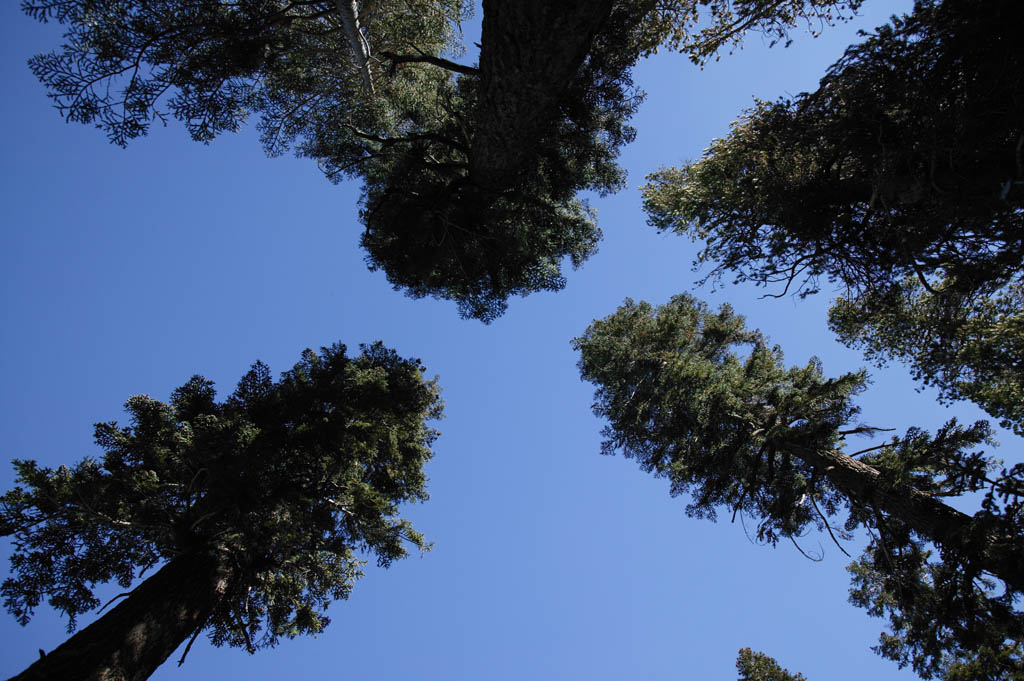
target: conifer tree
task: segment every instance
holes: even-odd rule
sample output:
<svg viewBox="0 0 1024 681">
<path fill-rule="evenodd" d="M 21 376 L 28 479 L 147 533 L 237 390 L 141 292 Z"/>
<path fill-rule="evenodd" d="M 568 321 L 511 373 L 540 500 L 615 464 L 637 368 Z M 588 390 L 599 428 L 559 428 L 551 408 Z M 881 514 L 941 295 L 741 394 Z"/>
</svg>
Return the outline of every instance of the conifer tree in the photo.
<svg viewBox="0 0 1024 681">
<path fill-rule="evenodd" d="M 320 632 L 329 622 L 325 610 L 332 600 L 345 599 L 361 574 L 361 555 L 373 555 L 384 568 L 407 553 L 406 544 L 425 549 L 424 538 L 398 515 L 399 504 L 427 499 L 424 469 L 437 433 L 426 423 L 442 414 L 436 381 L 425 380 L 418 359 L 404 359 L 377 342 L 350 358 L 343 344 L 304 353 L 300 362 L 274 382 L 266 365 L 256 362 L 227 400 L 217 403 L 213 383 L 197 375 L 173 392 L 169 404 L 141 394 L 126 401 L 131 424 L 97 423 L 94 434 L 104 456 L 51 470 L 29 460 L 15 461 L 19 485 L 0 498 L 0 531 L 13 540 L 12 574 L 1 586 L 6 608 L 24 624 L 44 600 L 69 617 L 69 630 L 75 629 L 77 618 L 100 605 L 93 586 L 113 581 L 127 590 L 138 577 L 146 577 L 112 609 L 26 669 L 17 679 L 146 679 L 181 644 L 206 631 L 213 643 L 255 650 L 295 636 Z"/>
<path fill-rule="evenodd" d="M 892 632 L 884 636 L 877 652 L 912 667 L 926 678 L 939 674 L 953 679 L 957 668 L 984 672 L 978 679 L 1018 678 L 1024 671 L 1019 641 L 1024 637 L 1024 616 L 1017 601 L 1024 588 L 1024 463 L 1008 469 L 978 449 L 989 441 L 990 429 L 984 421 L 965 427 L 952 420 L 933 435 L 912 427 L 905 434 L 847 454 L 848 442 L 856 435 L 878 435 L 879 429 L 857 423 L 854 397 L 865 390 L 866 374 L 862 371 L 828 379 L 817 359 L 802 367 L 784 367 L 782 352 L 725 305 L 715 313 L 689 295 L 679 295 L 662 307 L 628 301 L 607 319 L 595 321 L 575 343 L 582 377 L 596 385 L 594 412 L 607 420 L 602 452 L 635 458 L 643 470 L 668 479 L 672 495 L 688 494 L 688 515 L 714 519 L 720 510 L 756 519 L 756 539 L 774 545 L 781 540 L 796 542 L 803 533 L 814 528 L 840 539 L 857 528 L 866 528 L 873 536 L 865 555 L 853 565 L 853 601 L 876 615 L 889 615 Z M 974 515 L 964 514 L 941 499 L 980 492 L 980 507 Z"/>
<path fill-rule="evenodd" d="M 735 123 L 728 137 L 714 141 L 701 159 L 681 168 L 665 168 L 650 176 L 644 194 L 651 225 L 704 240 L 699 262 L 712 264 L 711 277 L 727 276 L 771 288 L 768 295 L 809 294 L 830 283 L 843 293 L 832 311 L 831 325 L 844 343 L 864 349 L 878 364 L 894 359 L 908 363 L 915 377 L 939 390 L 944 400 L 971 399 L 1006 427 L 1024 433 L 1022 286 L 1024 282 L 1024 49 L 1017 27 L 1024 23 L 1024 5 L 1014 0 L 918 0 L 911 15 L 899 17 L 852 47 L 828 71 L 816 91 L 773 102 L 759 102 Z"/>
</svg>

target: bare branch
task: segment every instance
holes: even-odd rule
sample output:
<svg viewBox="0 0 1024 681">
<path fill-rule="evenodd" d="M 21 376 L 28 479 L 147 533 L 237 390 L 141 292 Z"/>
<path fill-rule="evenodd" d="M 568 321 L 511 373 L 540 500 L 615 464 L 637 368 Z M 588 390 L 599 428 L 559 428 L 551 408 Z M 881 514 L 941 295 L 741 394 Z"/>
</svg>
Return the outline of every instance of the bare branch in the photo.
<svg viewBox="0 0 1024 681">
<path fill-rule="evenodd" d="M 479 76 L 481 71 L 477 68 L 463 65 L 446 59 L 425 54 L 415 55 L 401 55 L 388 51 L 383 51 L 379 54 L 392 62 L 392 71 L 396 68 L 398 64 L 407 63 L 426 63 L 454 72 L 474 76 Z"/>
</svg>

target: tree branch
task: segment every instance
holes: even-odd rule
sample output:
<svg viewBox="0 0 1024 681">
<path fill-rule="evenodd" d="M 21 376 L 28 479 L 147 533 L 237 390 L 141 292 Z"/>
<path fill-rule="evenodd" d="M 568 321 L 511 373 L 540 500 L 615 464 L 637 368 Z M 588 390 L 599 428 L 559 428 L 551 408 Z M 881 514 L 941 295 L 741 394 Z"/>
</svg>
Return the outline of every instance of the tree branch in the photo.
<svg viewBox="0 0 1024 681">
<path fill-rule="evenodd" d="M 466 75 L 479 76 L 481 71 L 477 68 L 463 65 L 446 59 L 425 54 L 415 55 L 401 55 L 387 51 L 381 51 L 380 55 L 392 62 L 391 69 L 393 72 L 397 65 L 403 63 L 427 63 L 444 69 L 450 71 Z"/>
</svg>

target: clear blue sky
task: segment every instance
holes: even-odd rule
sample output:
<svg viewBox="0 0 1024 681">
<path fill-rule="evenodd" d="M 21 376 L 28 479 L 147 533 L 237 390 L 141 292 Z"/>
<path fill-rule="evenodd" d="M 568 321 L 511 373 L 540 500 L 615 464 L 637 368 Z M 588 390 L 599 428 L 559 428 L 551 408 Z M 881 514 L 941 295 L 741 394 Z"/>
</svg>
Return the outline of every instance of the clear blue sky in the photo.
<svg viewBox="0 0 1024 681">
<path fill-rule="evenodd" d="M 855 24 L 830 28 L 817 40 L 800 32 L 791 47 L 769 49 L 755 35 L 742 50 L 700 71 L 676 54 L 642 62 L 634 76 L 649 97 L 634 122 L 640 135 L 621 157 L 630 174 L 629 190 L 595 202 L 606 237 L 598 254 L 570 279 L 565 291 L 513 300 L 508 314 L 489 326 L 459 319 L 452 303 L 408 299 L 390 289 L 382 274 L 368 272 L 358 246 L 357 185 L 330 185 L 308 159 L 265 158 L 252 129 L 202 147 L 174 123 L 123 150 L 110 146 L 100 131 L 62 122 L 25 66 L 26 58 L 57 44 L 57 27 L 37 25 L 4 3 L 0 45 L 3 225 L 0 246 L 3 303 L 0 327 L 0 434 L 4 458 L 34 458 L 51 467 L 99 453 L 91 441 L 92 423 L 117 418 L 126 397 L 143 392 L 162 399 L 196 372 L 215 380 L 225 395 L 257 357 L 282 372 L 308 347 L 381 340 L 439 373 L 448 411 L 430 470 L 432 499 L 406 512 L 436 547 L 384 571 L 371 566 L 349 600 L 332 606 L 333 625 L 317 639 L 298 639 L 255 655 L 198 642 L 181 670 L 170 660 L 153 679 L 337 679 L 349 681 L 438 680 L 731 680 L 738 648 L 762 649 L 814 681 L 915 678 L 869 651 L 883 624 L 847 604 L 846 558 L 822 536 L 805 537 L 805 549 L 824 552 L 824 561 L 811 563 L 789 545 L 773 549 L 750 544 L 741 526 L 685 518 L 685 500 L 669 498 L 666 482 L 641 473 L 630 460 L 598 455 L 601 423 L 591 414 L 592 388 L 579 380 L 570 339 L 629 297 L 658 303 L 693 287 L 693 243 L 646 227 L 637 189 L 648 171 L 696 157 L 752 100 L 810 89 L 860 29 L 874 26 L 910 3 L 872 0 Z M 818 354 L 832 375 L 863 365 L 858 354 L 836 345 L 823 324 L 827 298 L 759 300 L 757 290 L 728 287 L 697 292 L 715 302 L 727 300 L 784 347 L 791 364 Z M 874 372 L 875 386 L 862 399 L 865 421 L 879 426 L 935 428 L 954 413 L 936 405 L 932 393 L 916 393 L 903 368 Z M 0 617 L 0 677 L 14 674 L 65 638 L 62 620 L 44 607 L 27 628 Z M 1002 456 L 1015 461 L 1020 444 L 1005 434 Z M 967 406 L 954 412 L 971 421 L 981 415 Z M 0 468 L 3 490 L 12 486 L 12 473 Z"/>
</svg>

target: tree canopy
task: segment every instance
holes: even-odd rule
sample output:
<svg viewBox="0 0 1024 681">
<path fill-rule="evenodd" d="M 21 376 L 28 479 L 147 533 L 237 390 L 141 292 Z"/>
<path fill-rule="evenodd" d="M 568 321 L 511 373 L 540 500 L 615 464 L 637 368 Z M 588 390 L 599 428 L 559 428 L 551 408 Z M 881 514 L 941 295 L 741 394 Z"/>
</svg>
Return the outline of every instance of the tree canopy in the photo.
<svg viewBox="0 0 1024 681">
<path fill-rule="evenodd" d="M 644 16 L 636 31 L 636 45 L 642 55 L 648 55 L 662 48 L 681 51 L 687 54 L 694 63 L 702 64 L 725 49 L 740 46 L 745 35 L 750 31 L 761 33 L 774 45 L 781 41 L 788 45 L 791 41 L 790 34 L 792 29 L 803 24 L 814 34 L 832 23 L 849 20 L 862 4 L 864 0 L 660 0 L 656 2 L 640 2 Z"/>
<path fill-rule="evenodd" d="M 936 276 L 961 290 L 979 290 L 1017 274 L 1024 255 L 1020 234 L 1024 196 L 1024 125 L 1024 53 L 1015 30 L 1022 18 L 1020 3 L 1009 0 L 982 3 L 975 0 L 918 0 L 911 15 L 898 18 L 846 52 L 821 81 L 817 91 L 774 102 L 760 102 L 735 123 L 728 137 L 714 141 L 700 161 L 652 174 L 644 196 L 652 225 L 707 240 L 700 260 L 715 262 L 715 270 L 763 285 L 779 282 L 816 289 L 822 276 L 860 294 L 898 284 L 907 276 L 919 277 L 931 286 Z"/>
<path fill-rule="evenodd" d="M 1019 434 L 1024 424 L 1020 339 L 1024 212 L 1024 51 L 1015 29 L 1024 19 L 1021 3 L 1011 1 L 920 0 L 910 16 L 894 18 L 832 66 L 816 91 L 778 102 L 758 102 L 694 164 L 654 172 L 644 193 L 651 224 L 706 240 L 699 260 L 715 263 L 712 277 L 731 272 L 737 281 L 795 286 L 805 295 L 817 291 L 824 278 L 845 291 L 832 313 L 832 326 L 844 342 L 865 349 L 879 364 L 892 357 L 909 363 L 916 377 L 937 388 L 945 399 L 970 399 Z"/>
<path fill-rule="evenodd" d="M 122 603 L 28 669 L 25 677 L 98 678 L 107 672 L 143 680 L 185 640 L 207 630 L 212 642 L 256 650 L 288 637 L 319 632 L 330 622 L 324 611 L 331 600 L 347 598 L 367 555 L 383 567 L 407 554 L 406 543 L 424 549 L 424 538 L 398 515 L 399 504 L 427 499 L 424 469 L 437 434 L 427 422 L 440 417 L 442 407 L 436 382 L 425 380 L 418 359 L 404 359 L 377 342 L 350 358 L 343 344 L 304 353 L 300 362 L 274 382 L 266 365 L 256 362 L 227 400 L 217 403 L 213 383 L 197 375 L 172 393 L 170 404 L 139 394 L 125 403 L 132 422 L 125 428 L 114 422 L 96 424 L 95 439 L 104 452 L 101 460 L 86 458 L 72 467 L 44 468 L 29 460 L 15 461 L 19 485 L 2 497 L 1 534 L 13 538 L 12 575 L 1 585 L 5 606 L 24 624 L 43 600 L 69 617 L 69 630 L 74 630 L 77 617 L 99 606 L 94 585 L 113 581 L 127 589 L 138 576 L 161 564 L 165 566 L 132 591 Z"/>
<path fill-rule="evenodd" d="M 615 161 L 621 147 L 635 136 L 628 123 L 641 98 L 629 75 L 635 60 L 661 46 L 689 51 L 698 62 L 755 29 L 781 40 L 794 24 L 843 18 L 860 0 L 696 0 L 603 2 L 485 2 L 479 66 L 456 63 L 460 22 L 468 8 L 459 0 L 360 3 L 324 0 L 144 2 L 136 0 L 24 0 L 24 11 L 40 20 L 57 20 L 67 28 L 61 50 L 35 57 L 30 64 L 67 120 L 98 125 L 120 146 L 146 133 L 154 120 L 181 119 L 194 139 L 206 142 L 256 116 L 266 151 L 274 156 L 290 149 L 316 160 L 330 179 L 359 178 L 364 185 L 361 215 L 368 266 L 383 270 L 391 284 L 415 297 L 432 296 L 456 300 L 463 315 L 489 321 L 504 312 L 508 297 L 564 287 L 563 261 L 577 267 L 595 252 L 601 235 L 593 211 L 576 195 L 581 191 L 612 192 L 624 185 L 624 174 Z"/>
<path fill-rule="evenodd" d="M 624 123 L 639 101 L 624 70 L 633 60 L 617 56 L 587 57 L 598 26 L 607 18 L 611 3 L 535 3 L 536 21 L 547 24 L 541 33 L 487 6 L 494 18 L 485 28 L 481 68 L 457 64 L 446 57 L 460 53 L 458 25 L 467 11 L 461 2 L 375 3 L 359 9 L 358 3 L 327 2 L 157 3 L 70 0 L 65 2 L 25 3 L 25 11 L 42 20 L 56 19 L 67 27 L 63 50 L 34 58 L 30 64 L 68 120 L 97 124 L 119 145 L 146 133 L 152 120 L 181 119 L 195 140 L 207 141 L 257 115 L 265 149 L 273 156 L 293 147 L 298 154 L 314 158 L 332 181 L 354 176 L 364 181 L 362 241 L 370 267 L 384 270 L 392 284 L 414 296 L 434 295 L 456 300 L 463 314 L 488 321 L 503 312 L 508 296 L 564 286 L 560 263 L 567 255 L 575 266 L 595 251 L 599 235 L 592 212 L 574 196 L 582 188 L 611 192 L 622 184 L 622 171 L 613 163 L 618 147 L 634 134 Z M 522 48 L 539 58 L 523 65 L 491 50 Z M 533 83 L 529 97 L 521 90 L 524 82 Z"/>
<path fill-rule="evenodd" d="M 596 385 L 594 412 L 607 419 L 602 452 L 636 458 L 642 469 L 669 480 L 672 495 L 689 494 L 688 515 L 714 519 L 720 509 L 756 519 L 756 538 L 772 545 L 783 539 L 797 544 L 804 532 L 816 528 L 838 539 L 860 527 L 873 536 L 865 556 L 854 564 L 853 601 L 877 615 L 888 614 L 894 634 L 885 635 L 877 651 L 930 677 L 967 664 L 987 672 L 977 678 L 998 679 L 1024 672 L 1020 648 L 1004 646 L 1024 636 L 1024 616 L 1015 602 L 1024 587 L 1024 504 L 1024 464 L 1000 470 L 1000 463 L 976 448 L 989 442 L 990 429 L 984 421 L 965 428 L 951 420 L 934 436 L 912 427 L 903 435 L 850 454 L 844 452 L 852 436 L 877 434 L 880 429 L 857 423 L 854 397 L 865 390 L 866 376 L 862 371 L 828 379 L 816 359 L 803 367 L 785 368 L 781 352 L 725 305 L 715 313 L 690 296 L 680 295 L 662 307 L 629 301 L 604 320 L 595 321 L 575 343 L 582 377 Z M 981 508 L 971 517 L 939 500 L 981 492 Z"/>
</svg>

